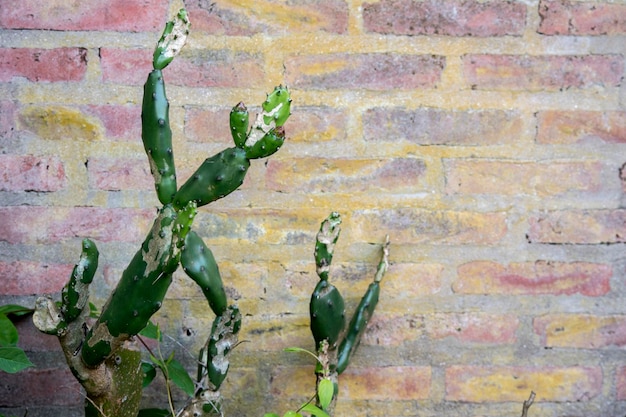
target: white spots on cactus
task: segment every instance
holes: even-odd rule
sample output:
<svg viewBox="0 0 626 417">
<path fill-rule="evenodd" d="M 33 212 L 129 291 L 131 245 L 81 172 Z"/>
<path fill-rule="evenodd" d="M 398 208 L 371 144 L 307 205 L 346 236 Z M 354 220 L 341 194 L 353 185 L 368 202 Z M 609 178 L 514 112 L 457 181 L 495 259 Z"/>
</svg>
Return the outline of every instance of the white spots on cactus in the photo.
<svg viewBox="0 0 626 417">
<path fill-rule="evenodd" d="M 172 248 L 172 230 L 173 222 L 167 225 L 163 225 L 164 220 L 172 217 L 174 214 L 172 207 L 165 207 L 154 222 L 148 241 L 147 250 L 142 247 L 142 258 L 146 265 L 145 276 L 147 276 L 164 265 L 168 257 L 171 256 Z"/>
<path fill-rule="evenodd" d="M 33 316 L 33 324 L 41 331 L 48 334 L 54 334 L 58 336 L 62 336 L 66 330 L 62 316 L 62 315 L 58 309 L 56 304 L 50 297 L 39 297 L 35 303 L 35 308 Z"/>
<path fill-rule="evenodd" d="M 278 114 L 284 103 L 279 103 L 276 107 L 268 112 L 263 112 L 258 114 L 246 141 L 245 144 L 246 147 L 250 148 L 260 140 L 269 132 L 276 127 L 276 119 L 278 116 Z M 265 122 L 266 118 L 270 121 L 267 123 Z"/>
</svg>

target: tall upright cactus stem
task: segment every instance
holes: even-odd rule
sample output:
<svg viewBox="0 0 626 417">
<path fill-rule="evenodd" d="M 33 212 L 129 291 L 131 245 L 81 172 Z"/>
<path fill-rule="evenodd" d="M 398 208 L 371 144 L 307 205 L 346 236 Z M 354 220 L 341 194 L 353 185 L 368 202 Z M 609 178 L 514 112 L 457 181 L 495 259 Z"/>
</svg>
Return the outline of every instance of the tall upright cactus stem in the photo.
<svg viewBox="0 0 626 417">
<path fill-rule="evenodd" d="M 190 22 L 187 13 L 185 9 L 181 9 L 177 14 L 173 20 L 166 23 L 164 30 L 158 42 L 153 55 L 153 67 L 157 70 L 161 70 L 165 68 L 181 50 L 184 45 L 189 34 Z"/>
</svg>

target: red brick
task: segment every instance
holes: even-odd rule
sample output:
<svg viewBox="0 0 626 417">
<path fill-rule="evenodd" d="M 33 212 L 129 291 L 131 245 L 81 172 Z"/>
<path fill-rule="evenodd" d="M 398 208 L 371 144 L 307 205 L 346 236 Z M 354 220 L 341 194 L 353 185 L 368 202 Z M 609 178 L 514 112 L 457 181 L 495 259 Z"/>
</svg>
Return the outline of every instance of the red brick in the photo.
<svg viewBox="0 0 626 417">
<path fill-rule="evenodd" d="M 361 345 L 366 346 L 380 345 L 385 346 L 399 346 L 406 342 L 418 340 L 424 333 L 424 319 L 420 316 L 408 314 L 387 314 L 382 312 L 383 308 L 379 305 L 376 312 L 368 324 L 366 332 L 362 335 Z M 384 290 L 384 298 L 390 299 L 394 296 Z"/>
<path fill-rule="evenodd" d="M 423 400 L 429 398 L 431 387 L 431 368 L 424 366 L 391 366 L 389 367 L 372 367 L 364 368 L 350 367 L 341 375 L 340 389 L 341 393 L 352 400 L 378 400 L 387 401 L 391 398 L 398 401 Z"/>
<path fill-rule="evenodd" d="M 291 33 L 308 33 L 327 32 L 341 34 L 347 32 L 348 16 L 348 6 L 344 0 L 302 0 L 297 2 L 287 3 L 275 1 L 244 3 L 240 4 L 236 2 L 219 2 L 213 3 L 201 1 L 188 3 L 186 6 L 192 20 L 193 30 L 207 31 L 215 35 L 242 36 L 251 36 L 257 34 L 282 35 L 286 32 Z"/>
<path fill-rule="evenodd" d="M 462 58 L 464 77 L 473 88 L 482 89 L 531 90 L 557 90 L 571 88 L 586 88 L 594 86 L 614 87 L 619 85 L 624 71 L 624 60 L 622 56 L 616 55 L 556 56 L 500 55 L 467 55 Z"/>
<path fill-rule="evenodd" d="M 156 214 L 154 210 L 146 209 L 142 210 L 121 208 L 108 209 L 96 207 L 53 207 L 13 206 L 11 207 L 0 207 L 0 241 L 5 241 L 11 243 L 52 243 L 71 238 L 91 238 L 96 241 L 107 242 L 115 241 L 128 242 L 134 242 L 141 241 L 149 229 Z"/>
<path fill-rule="evenodd" d="M 598 209 L 596 210 L 563 210 L 546 212 L 531 217 L 529 222 L 530 226 L 528 236 L 529 243 L 577 244 L 609 244 L 626 242 L 626 209 Z"/>
<path fill-rule="evenodd" d="M 144 0 L 129 2 L 122 0 L 109 0 L 105 2 L 97 0 L 85 0 L 78 2 L 69 3 L 63 0 L 49 0 L 45 1 L 33 0 L 23 0 L 18 2 L 12 2 L 10 7 L 4 7 L 0 9 L 0 27 L 11 29 L 43 29 L 73 31 L 97 31 L 104 31 L 108 30 L 128 32 L 135 32 L 160 30 L 167 16 L 167 3 L 156 0 Z"/>
<path fill-rule="evenodd" d="M 17 110 L 17 103 L 9 100 L 0 100 L 0 137 L 7 139 L 11 136 L 12 133 L 15 129 L 15 114 Z"/>
<path fill-rule="evenodd" d="M 58 338 L 53 335 L 48 335 L 43 333 L 34 326 L 31 314 L 30 315 L 17 318 L 13 318 L 15 324 L 18 330 L 19 337 L 18 346 L 22 348 L 28 355 L 31 352 L 58 352 L 59 355 L 62 355 L 62 350 Z M 41 292 L 36 295 L 41 295 L 46 293 Z M 66 278 L 69 279 L 69 272 Z"/>
<path fill-rule="evenodd" d="M 293 113 L 290 117 L 286 127 L 287 146 L 292 142 L 296 142 L 317 143 L 334 141 L 339 143 L 343 142 L 347 139 L 348 121 L 348 115 L 346 111 L 341 109 L 328 107 L 304 107 L 298 106 L 298 111 Z"/>
<path fill-rule="evenodd" d="M 434 339 L 440 339 L 450 337 L 455 338 L 465 343 L 500 344 L 513 344 L 516 340 L 516 333 L 519 326 L 519 321 L 517 317 L 513 315 L 498 315 L 482 313 L 438 313 L 425 316 L 425 325 L 427 334 Z"/>
<path fill-rule="evenodd" d="M 83 404 L 84 400 L 81 387 L 68 368 L 52 368 L 48 369 L 36 368 L 31 368 L 15 374 L 0 373 L 0 406 L 9 406 L 13 407 L 22 406 L 34 407 L 39 406 L 78 406 Z"/>
<path fill-rule="evenodd" d="M 141 137 L 141 107 L 138 105 L 90 105 L 84 110 L 88 114 L 97 117 L 101 122 L 105 130 L 106 136 L 111 139 L 120 139 L 132 141 L 140 141 Z"/>
<path fill-rule="evenodd" d="M 421 108 L 414 110 L 409 110 L 402 108 L 374 108 L 367 111 L 363 117 L 365 141 L 395 141 L 402 139 L 422 145 L 484 145 L 511 144 L 518 141 L 519 133 L 523 128 L 523 121 L 518 111 L 488 110 L 472 110 L 466 111 L 429 108 Z"/>
<path fill-rule="evenodd" d="M 540 336 L 542 345 L 546 347 L 570 347 L 588 349 L 594 349 L 612 347 L 626 347 L 626 316 L 621 315 L 609 316 L 599 316 L 575 314 L 549 314 L 533 319 L 534 332 Z"/>
<path fill-rule="evenodd" d="M 625 194 L 626 194 L 626 163 L 622 165 L 619 170 L 619 176 L 622 186 L 622 193 Z"/>
<path fill-rule="evenodd" d="M 448 0 L 429 0 L 421 2 L 410 0 L 384 0 L 376 3 L 364 3 L 363 8 L 364 29 L 369 32 L 398 35 L 474 36 L 481 37 L 513 35 L 522 35 L 526 20 L 526 5 L 509 1 L 491 1 L 487 2 Z"/>
<path fill-rule="evenodd" d="M 507 402 L 512 401 L 520 403 L 527 399 L 531 391 L 537 392 L 536 401 L 555 401 L 559 402 L 574 401 L 588 401 L 601 393 L 603 377 L 601 367 L 578 367 L 560 368 L 550 367 L 540 368 L 536 367 L 458 366 L 452 366 L 446 369 L 445 377 L 446 385 L 446 399 L 452 401 L 460 401 L 476 403 L 497 402 Z"/>
<path fill-rule="evenodd" d="M 65 185 L 66 182 L 65 173 L 62 161 L 55 157 L 39 157 L 31 155 L 24 156 L 10 155 L 0 155 L 0 191 L 28 191 L 49 192 L 61 190 Z"/>
<path fill-rule="evenodd" d="M 379 191 L 395 193 L 415 192 L 419 188 L 426 169 L 425 163 L 421 159 L 409 158 L 381 159 L 375 160 L 337 159 L 302 158 L 291 159 L 285 160 L 270 160 L 267 165 L 267 187 L 272 190 L 284 192 L 302 192 L 317 193 L 340 192 L 366 192 Z"/>
<path fill-rule="evenodd" d="M 185 134 L 188 141 L 200 143 L 211 143 L 220 142 L 233 144 L 229 126 L 229 118 L 230 108 L 209 108 L 185 107 Z M 251 119 L 254 120 L 253 112 L 251 112 Z"/>
<path fill-rule="evenodd" d="M 4 277 L 0 282 L 0 294 L 9 295 L 37 295 L 55 293 L 60 291 L 66 283 L 70 276 L 73 267 L 72 265 L 50 264 L 44 264 L 36 262 L 20 261 L 12 262 L 0 262 L 0 276 Z"/>
<path fill-rule="evenodd" d="M 617 393 L 617 400 L 622 400 L 620 401 L 626 400 L 626 366 L 622 366 L 617 368 L 616 373 L 615 382 Z"/>
<path fill-rule="evenodd" d="M 289 86 L 312 89 L 355 89 L 386 90 L 390 89 L 411 90 L 417 88 L 434 88 L 439 81 L 445 64 L 445 57 L 438 56 L 390 54 L 375 53 L 371 54 L 347 54 L 313 55 L 298 56 L 287 58 L 285 64 L 287 82 Z"/>
<path fill-rule="evenodd" d="M 147 158 L 92 158 L 88 160 L 88 175 L 90 188 L 110 191 L 129 190 L 149 190 L 154 188 L 154 181 L 151 174 Z"/>
<path fill-rule="evenodd" d="M 622 111 L 540 111 L 537 115 L 537 142 L 544 144 L 598 143 L 598 142 L 622 144 L 626 143 L 626 112 Z"/>
<path fill-rule="evenodd" d="M 453 290 L 458 293 L 471 294 L 527 294 L 531 295 L 544 294 L 564 295 L 579 294 L 590 296 L 602 296 L 610 291 L 610 280 L 613 274 L 611 267 L 607 265 L 582 262 L 574 262 L 570 263 L 539 261 L 534 262 L 514 263 L 504 265 L 489 261 L 473 261 L 459 266 L 457 270 L 457 279 L 453 284 Z"/>
<path fill-rule="evenodd" d="M 87 50 L 83 48 L 64 48 L 48 49 L 26 48 L 0 48 L 0 82 L 8 82 L 17 77 L 24 77 L 30 81 L 39 82 L 82 81 L 86 72 L 87 64 Z"/>
<path fill-rule="evenodd" d="M 583 2 L 564 0 L 542 0 L 539 5 L 540 24 L 538 32 L 547 35 L 609 35 L 626 33 L 626 5 L 617 3 L 612 4 L 593 2 Z"/>
<path fill-rule="evenodd" d="M 351 225 L 351 233 L 357 241 L 381 241 L 387 233 L 392 237 L 395 244 L 462 244 L 488 245 L 496 244 L 502 240 L 507 232 L 506 217 L 505 213 L 481 213 L 461 211 L 430 211 L 421 209 L 400 208 L 394 209 L 357 211 L 353 214 Z"/>
<path fill-rule="evenodd" d="M 544 197 L 559 195 L 574 191 L 585 192 L 598 191 L 603 183 L 602 172 L 602 165 L 598 162 L 563 162 L 557 161 L 536 163 L 532 162 L 491 161 L 486 160 L 445 160 L 446 192 L 450 194 L 491 194 L 514 195 L 530 195 Z"/>
<path fill-rule="evenodd" d="M 91 141 L 100 139 L 102 135 L 101 126 L 98 120 L 73 107 L 53 105 L 45 106 L 34 105 L 21 108 L 18 117 L 20 130 L 28 131 L 47 141 L 63 141 L 69 138 L 75 141 Z"/>
<path fill-rule="evenodd" d="M 167 84 L 192 87 L 235 87 L 239 88 L 256 87 L 265 83 L 264 65 L 263 60 L 258 56 L 245 53 L 225 50 L 185 50 L 164 71 L 163 76 Z M 103 79 L 107 82 L 126 84 L 143 84 L 152 68 L 152 54 L 150 50 L 125 50 L 102 48 L 101 53 L 101 60 Z"/>
</svg>

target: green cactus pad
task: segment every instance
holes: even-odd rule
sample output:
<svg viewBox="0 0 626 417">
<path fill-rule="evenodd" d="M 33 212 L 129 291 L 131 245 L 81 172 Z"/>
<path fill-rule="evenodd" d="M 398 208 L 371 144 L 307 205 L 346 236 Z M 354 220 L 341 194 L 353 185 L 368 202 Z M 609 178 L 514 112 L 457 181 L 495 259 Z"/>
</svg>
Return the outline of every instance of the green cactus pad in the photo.
<svg viewBox="0 0 626 417">
<path fill-rule="evenodd" d="M 360 341 L 369 321 L 373 314 L 378 302 L 380 291 L 380 286 L 378 282 L 372 282 L 361 300 L 347 328 L 347 334 L 339 345 L 336 370 L 339 375 L 345 370 L 349 363 L 351 357 L 358 347 Z"/>
<path fill-rule="evenodd" d="M 185 9 L 181 9 L 172 21 L 167 22 L 164 30 L 158 42 L 153 55 L 153 68 L 160 70 L 164 69 L 180 51 L 184 45 L 189 32 L 190 24 L 187 13 Z"/>
<path fill-rule="evenodd" d="M 249 113 L 244 103 L 241 102 L 234 106 L 230 113 L 230 126 L 231 132 L 235 145 L 240 148 L 243 148 L 249 131 Z"/>
<path fill-rule="evenodd" d="M 98 266 L 99 253 L 94 241 L 85 238 L 82 242 L 82 252 L 78 263 L 74 267 L 69 281 L 62 291 L 61 311 L 64 319 L 67 323 L 74 321 L 82 312 L 88 301 L 89 294 L 88 287 L 92 281 Z"/>
<path fill-rule="evenodd" d="M 345 307 L 343 298 L 337 288 L 335 287 L 326 280 L 320 280 L 313 291 L 310 301 L 310 326 L 316 345 L 316 349 L 318 349 L 321 341 L 327 340 L 329 345 L 330 350 L 336 348 L 338 340 L 344 329 L 345 325 Z"/>
<path fill-rule="evenodd" d="M 276 127 L 283 126 L 286 121 L 291 114 L 290 110 L 291 102 L 290 94 L 287 87 L 280 86 L 276 87 L 267 97 L 262 105 L 264 122 L 267 125 L 274 123 Z"/>
<path fill-rule="evenodd" d="M 144 92 L 142 108 L 142 140 L 150 165 L 151 172 L 153 176 L 158 199 L 163 204 L 169 204 L 177 188 L 175 167 L 172 144 L 172 134 L 169 119 L 169 103 L 166 96 L 162 72 L 154 69 L 149 75 L 144 87 Z"/>
<path fill-rule="evenodd" d="M 187 236 L 182 251 L 181 260 L 181 264 L 185 273 L 199 285 L 213 312 L 218 316 L 222 315 L 225 311 L 227 307 L 227 299 L 223 284 L 217 264 L 210 249 L 205 245 L 203 241 L 195 232 L 191 231 Z"/>
<path fill-rule="evenodd" d="M 245 147 L 247 158 L 254 159 L 268 157 L 278 151 L 283 144 L 285 139 L 284 127 L 278 127 L 271 130 L 267 133 L 251 147 Z"/>
<path fill-rule="evenodd" d="M 316 237 L 316 242 L 314 255 L 316 263 L 316 271 L 321 280 L 327 280 L 329 271 L 333 256 L 334 248 L 339 236 L 341 220 L 340 214 L 336 212 L 332 212 L 322 223 L 319 231 Z"/>
<path fill-rule="evenodd" d="M 128 337 L 138 334 L 146 325 L 153 314 L 160 309 L 164 298 L 172 280 L 172 271 L 165 272 L 166 266 L 171 265 L 171 258 L 177 256 L 173 243 L 174 235 L 173 228 L 177 214 L 171 206 L 167 205 L 160 212 L 156 219 L 150 232 L 124 272 L 116 288 L 109 299 L 96 323 L 89 332 L 82 349 L 82 358 L 87 366 L 96 366 L 104 360 L 122 342 Z"/>
<path fill-rule="evenodd" d="M 191 201 L 195 201 L 199 207 L 207 204 L 223 197 L 229 194 L 235 190 L 242 184 L 250 164 L 243 149 L 235 147 L 226 149 L 210 158 L 206 159 L 196 171 L 178 191 L 174 197 L 174 204 L 177 209 L 183 207 Z"/>
<path fill-rule="evenodd" d="M 213 323 L 210 337 L 205 348 L 206 356 L 206 369 L 211 387 L 211 391 L 217 391 L 226 377 L 229 367 L 229 353 L 237 343 L 238 339 L 238 333 L 241 327 L 241 315 L 237 306 L 229 306 L 225 312 L 220 316 L 216 317 Z"/>
</svg>

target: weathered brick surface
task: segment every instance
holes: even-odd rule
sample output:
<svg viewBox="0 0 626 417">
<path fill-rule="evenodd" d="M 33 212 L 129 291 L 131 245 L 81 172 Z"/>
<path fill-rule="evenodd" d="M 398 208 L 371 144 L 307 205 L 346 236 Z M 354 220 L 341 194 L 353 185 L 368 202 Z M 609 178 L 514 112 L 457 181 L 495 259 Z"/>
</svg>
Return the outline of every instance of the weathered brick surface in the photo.
<svg viewBox="0 0 626 417">
<path fill-rule="evenodd" d="M 298 88 L 319 89 L 368 89 L 375 90 L 429 88 L 434 88 L 440 79 L 445 63 L 445 59 L 439 56 L 404 55 L 375 53 L 377 54 L 335 54 L 320 56 L 315 55 L 291 57 L 286 60 L 287 73 L 286 80 L 288 84 Z"/>
<path fill-rule="evenodd" d="M 503 55 L 484 54 L 480 55 L 473 55 L 463 56 L 464 76 L 469 86 L 479 89 L 526 90 L 557 90 L 571 88 L 614 87 L 620 84 L 624 70 L 624 61 L 621 55 L 553 56 Z"/>
<path fill-rule="evenodd" d="M 614 143 L 621 144 L 626 143 L 626 112 L 620 111 L 542 111 L 537 114 L 537 142 L 545 144 L 604 143 Z"/>
<path fill-rule="evenodd" d="M 462 1 L 454 0 L 417 2 L 410 0 L 385 0 L 375 3 L 365 3 L 363 7 L 363 18 L 366 31 L 378 33 L 400 35 L 432 35 L 455 36 L 476 36 L 480 37 L 514 35 L 521 35 L 524 29 L 526 16 L 526 7 L 522 4 L 508 1 L 504 2 L 494 2 Z"/>
<path fill-rule="evenodd" d="M 0 191 L 37 191 L 46 192 L 57 191 L 63 188 L 65 184 L 65 173 L 62 162 L 56 157 L 38 157 L 30 155 L 25 156 L 7 155 L 0 155 Z"/>
<path fill-rule="evenodd" d="M 573 314 L 551 314 L 535 318 L 533 323 L 535 331 L 541 338 L 541 343 L 547 347 L 572 347 L 588 349 L 624 347 L 626 343 L 626 316 L 600 316 Z"/>
<path fill-rule="evenodd" d="M 626 210 L 619 209 L 613 210 L 590 210 L 552 211 L 530 217 L 528 238 L 530 242 L 540 243 L 599 244 L 624 243 L 626 239 Z"/>
<path fill-rule="evenodd" d="M 610 291 L 610 280 L 613 274 L 612 269 L 609 265 L 580 262 L 567 263 L 540 261 L 504 265 L 489 261 L 472 261 L 458 267 L 456 280 L 452 286 L 455 292 L 470 294 L 546 294 L 563 295 L 579 293 L 588 296 L 602 296 Z"/>
<path fill-rule="evenodd" d="M 350 368 L 341 376 L 336 416 L 517 416 L 532 389 L 538 396 L 529 416 L 626 416 L 626 320 L 623 306 L 626 211 L 625 3 L 611 0 L 395 0 L 185 1 L 192 24 L 191 37 L 180 55 L 164 71 L 179 184 L 185 181 L 206 157 L 233 145 L 228 122 L 231 107 L 243 100 L 254 119 L 267 92 L 276 84 L 289 85 L 293 100 L 283 148 L 266 160 L 253 160 L 243 186 L 226 198 L 200 209 L 193 225 L 217 258 L 227 295 L 244 313 L 241 335 L 224 388 L 226 415 L 282 414 L 309 399 L 314 387 L 313 358 L 282 351 L 291 345 L 313 350 L 307 307 L 318 278 L 313 261 L 314 241 L 321 221 L 335 209 L 344 219 L 330 274 L 345 299 L 349 317 L 375 274 L 385 234 L 391 236 L 390 262 L 376 310 Z M 166 17 L 183 3 L 142 0 L 130 3 L 117 0 L 69 2 L 23 0 L 0 8 L 0 303 L 33 304 L 37 294 L 49 293 L 57 299 L 79 254 L 81 238 L 93 238 L 102 253 L 90 300 L 101 307 L 152 224 L 158 202 L 141 140 L 142 87 L 151 68 L 152 50 Z M 16 376 L 0 375 L 0 414 L 9 415 L 80 415 L 83 398 L 62 362 L 57 339 L 36 334 L 28 317 L 19 320 L 20 342 L 39 367 Z M 163 307 L 152 319 L 193 354 L 206 339 L 214 316 L 197 285 L 178 270 Z M 153 390 L 146 401 L 167 406 L 164 396 Z M 176 346 L 178 359 L 188 355 Z"/>
<path fill-rule="evenodd" d="M 453 401 L 462 401 L 479 403 L 493 401 L 511 401 L 522 402 L 527 398 L 531 390 L 537 393 L 537 401 L 588 401 L 600 394 L 603 378 L 601 369 L 597 367 L 543 368 L 521 367 L 508 367 L 452 366 L 446 369 L 446 381 L 447 385 L 446 398 Z"/>
<path fill-rule="evenodd" d="M 539 33 L 550 35 L 593 35 L 622 34 L 626 33 L 626 5 L 618 3 L 612 4 L 606 4 L 595 2 L 582 2 L 566 0 L 542 0 L 539 5 L 539 14 L 541 18 Z"/>
<path fill-rule="evenodd" d="M 82 81 L 85 75 L 87 62 L 87 50 L 83 48 L 68 48 L 45 49 L 33 48 L 0 48 L 0 82 L 7 82 L 17 78 L 24 78 L 30 81 L 41 82 Z"/>
</svg>

